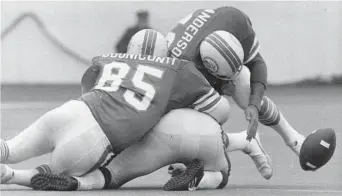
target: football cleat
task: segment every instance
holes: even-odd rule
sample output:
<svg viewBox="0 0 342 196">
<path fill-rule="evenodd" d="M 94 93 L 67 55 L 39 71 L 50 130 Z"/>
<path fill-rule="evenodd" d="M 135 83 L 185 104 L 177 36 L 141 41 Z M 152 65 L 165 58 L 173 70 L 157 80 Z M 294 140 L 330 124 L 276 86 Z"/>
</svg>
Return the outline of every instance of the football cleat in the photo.
<svg viewBox="0 0 342 196">
<path fill-rule="evenodd" d="M 311 133 L 304 141 L 301 148 L 299 156 L 300 164 L 303 170 L 308 171 L 315 171 L 326 164 L 330 160 L 334 153 L 336 146 L 336 135 L 334 130 L 330 128 L 322 128 L 324 129 L 319 129 Z"/>
<path fill-rule="evenodd" d="M 65 191 L 76 191 L 78 188 L 78 182 L 75 178 L 68 176 L 55 174 L 47 173 L 39 173 L 35 175 L 34 175 L 31 180 L 31 187 L 35 190 L 46 190 Z"/>
<path fill-rule="evenodd" d="M 261 144 L 260 137 L 259 139 L 259 134 L 257 133 L 255 138 L 252 139 L 246 147 L 244 151 L 243 152 L 247 154 L 253 161 L 260 174 L 266 179 L 268 180 L 272 177 L 273 173 L 271 159 L 266 153 Z"/>
<path fill-rule="evenodd" d="M 6 165 L 2 164 L 1 165 L 1 182 L 0 184 L 5 184 L 14 176 L 14 172 L 13 169 L 12 169 Z"/>
<path fill-rule="evenodd" d="M 204 175 L 204 161 L 198 159 L 194 159 L 191 163 L 186 166 L 187 168 L 184 172 L 171 178 L 163 187 L 164 191 L 188 191 L 186 190 L 192 191 L 196 190 L 199 183 L 203 177 Z"/>
</svg>

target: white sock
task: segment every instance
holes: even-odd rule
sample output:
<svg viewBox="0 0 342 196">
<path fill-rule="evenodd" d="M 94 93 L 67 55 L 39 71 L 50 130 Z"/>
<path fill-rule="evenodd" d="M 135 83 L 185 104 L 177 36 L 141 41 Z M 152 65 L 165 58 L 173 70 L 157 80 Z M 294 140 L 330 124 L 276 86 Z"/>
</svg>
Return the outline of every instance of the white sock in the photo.
<svg viewBox="0 0 342 196">
<path fill-rule="evenodd" d="M 247 136 L 246 131 L 241 131 L 243 132 L 233 133 L 226 133 L 229 139 L 229 144 L 227 150 L 229 152 L 237 151 L 241 151 L 245 149 L 249 142 L 246 138 Z"/>
<path fill-rule="evenodd" d="M 300 134 L 290 125 L 276 105 L 271 99 L 265 96 L 264 95 L 262 102 L 261 108 L 259 114 L 259 122 L 265 125 L 270 127 L 278 133 L 283 139 L 285 143 L 289 146 L 293 146 L 295 142 L 299 140 L 304 138 L 304 136 Z"/>
<path fill-rule="evenodd" d="M 88 174 L 81 177 L 73 177 L 78 180 L 79 184 L 79 186 L 77 190 L 88 190 L 103 189 L 103 188 L 105 184 L 105 179 L 102 173 L 99 169 L 96 170 Z"/>
<path fill-rule="evenodd" d="M 204 175 L 199 184 L 197 188 L 200 189 L 216 189 L 221 183 L 223 179 L 222 173 L 220 172 L 208 171 L 204 171 Z"/>
<path fill-rule="evenodd" d="M 269 126 L 274 130 L 282 137 L 284 141 L 287 145 L 291 146 L 298 140 L 304 138 L 304 136 L 299 133 L 292 127 L 281 113 L 280 111 L 280 119 L 278 124 L 277 125 Z"/>
<path fill-rule="evenodd" d="M 38 171 L 37 169 L 23 170 L 14 170 L 13 168 L 14 174 L 14 175 L 10 180 L 5 183 L 8 184 L 14 184 L 22 186 L 30 187 L 31 178 L 36 174 L 38 173 Z"/>
</svg>

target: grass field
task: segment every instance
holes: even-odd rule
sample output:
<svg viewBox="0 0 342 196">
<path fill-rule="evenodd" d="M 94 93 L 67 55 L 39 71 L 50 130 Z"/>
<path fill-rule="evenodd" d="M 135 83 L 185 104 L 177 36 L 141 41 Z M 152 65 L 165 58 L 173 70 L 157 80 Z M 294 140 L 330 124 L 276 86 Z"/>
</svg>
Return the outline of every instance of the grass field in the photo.
<svg viewBox="0 0 342 196">
<path fill-rule="evenodd" d="M 274 175 L 269 181 L 263 179 L 256 170 L 251 160 L 245 155 L 239 152 L 231 153 L 232 163 L 232 173 L 228 186 L 222 190 L 215 190 L 188 192 L 163 192 L 161 188 L 168 178 L 166 167 L 148 176 L 142 177 L 128 183 L 121 190 L 110 191 L 64 192 L 37 192 L 23 187 L 15 186 L 1 185 L 1 196 L 30 195 L 115 195 L 121 196 L 136 195 L 213 195 L 269 196 L 279 195 L 284 196 L 324 195 L 331 196 L 342 195 L 342 152 L 341 147 L 342 136 L 341 132 L 342 126 L 342 86 L 321 86 L 319 87 L 308 87 L 296 88 L 292 87 L 272 88 L 268 89 L 267 95 L 275 101 L 287 119 L 297 130 L 305 135 L 320 127 L 331 127 L 335 129 L 337 136 L 337 145 L 335 154 L 327 165 L 315 172 L 305 172 L 299 167 L 298 159 L 284 144 L 280 137 L 271 129 L 261 125 L 259 131 L 263 144 L 273 161 Z M 76 86 L 3 86 L 1 97 L 1 138 L 10 139 L 44 113 L 69 99 L 77 97 L 81 90 Z M 224 125 L 226 131 L 234 132 L 247 128 L 247 123 L 244 119 L 243 112 L 232 102 L 232 116 L 228 123 Z M 49 156 L 38 157 L 19 164 L 11 165 L 15 168 L 29 168 L 48 160 Z"/>
</svg>

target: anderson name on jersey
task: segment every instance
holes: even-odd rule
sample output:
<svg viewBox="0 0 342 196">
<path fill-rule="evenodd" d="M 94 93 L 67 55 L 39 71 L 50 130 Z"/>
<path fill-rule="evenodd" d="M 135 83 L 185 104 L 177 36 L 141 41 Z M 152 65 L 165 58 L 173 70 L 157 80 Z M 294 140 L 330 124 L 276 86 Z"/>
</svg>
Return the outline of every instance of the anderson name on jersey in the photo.
<svg viewBox="0 0 342 196">
<path fill-rule="evenodd" d="M 221 7 L 216 9 L 199 9 L 184 18 L 168 33 L 167 37 L 170 56 L 191 61 L 193 61 L 197 67 L 208 80 L 211 84 L 216 83 L 217 79 L 208 73 L 203 65 L 199 50 L 199 47 L 203 39 L 214 31 L 221 30 L 227 31 L 234 35 L 240 42 L 244 51 L 244 60 L 243 64 L 246 64 L 252 60 L 259 52 L 259 42 L 252 27 L 252 23 L 247 15 L 238 9 L 231 7 Z"/>
<path fill-rule="evenodd" d="M 192 62 L 165 57 L 146 56 L 133 54 L 120 54 L 116 53 L 94 58 L 91 66 L 85 73 L 82 79 L 82 86 L 85 92 L 80 99 L 88 105 L 94 116 L 114 147 L 120 151 L 127 147 L 140 138 L 155 125 L 157 124 L 164 114 L 173 109 L 189 107 L 193 108 L 201 112 L 209 112 L 215 108 L 220 102 L 222 98 L 210 85 L 208 82 L 196 68 Z"/>
</svg>

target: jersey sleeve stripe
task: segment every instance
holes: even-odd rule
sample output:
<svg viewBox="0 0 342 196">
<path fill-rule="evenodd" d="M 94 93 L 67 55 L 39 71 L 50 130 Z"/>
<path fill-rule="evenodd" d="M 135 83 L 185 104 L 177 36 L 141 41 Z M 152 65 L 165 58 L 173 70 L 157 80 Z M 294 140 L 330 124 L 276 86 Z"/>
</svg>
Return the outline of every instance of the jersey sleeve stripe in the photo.
<svg viewBox="0 0 342 196">
<path fill-rule="evenodd" d="M 212 95 L 208 97 L 201 102 L 197 104 L 195 104 L 193 105 L 194 109 L 199 111 L 202 110 L 213 103 L 213 102 L 217 101 L 215 100 L 221 96 L 215 91 Z"/>
<path fill-rule="evenodd" d="M 254 39 L 253 45 L 249 53 L 249 55 L 247 59 L 244 63 L 245 64 L 249 63 L 259 52 L 260 48 L 260 45 L 258 40 L 256 36 Z"/>
<path fill-rule="evenodd" d="M 210 96 L 214 93 L 214 89 L 212 87 L 211 89 L 208 93 L 204 95 L 199 99 L 195 102 L 194 101 L 194 105 L 201 103 L 201 102 Z"/>
<path fill-rule="evenodd" d="M 222 100 L 222 97 L 220 96 L 218 97 L 216 97 L 216 99 L 206 106 L 202 108 L 198 109 L 199 112 L 208 113 L 215 109 L 219 105 Z"/>
<path fill-rule="evenodd" d="M 193 104 L 194 107 L 197 108 L 205 107 L 206 104 L 207 106 L 208 102 L 209 101 L 215 99 L 216 96 L 217 98 L 218 94 L 219 93 L 215 92 L 213 93 L 208 97 L 201 102 L 200 102 L 197 104 Z"/>
</svg>

